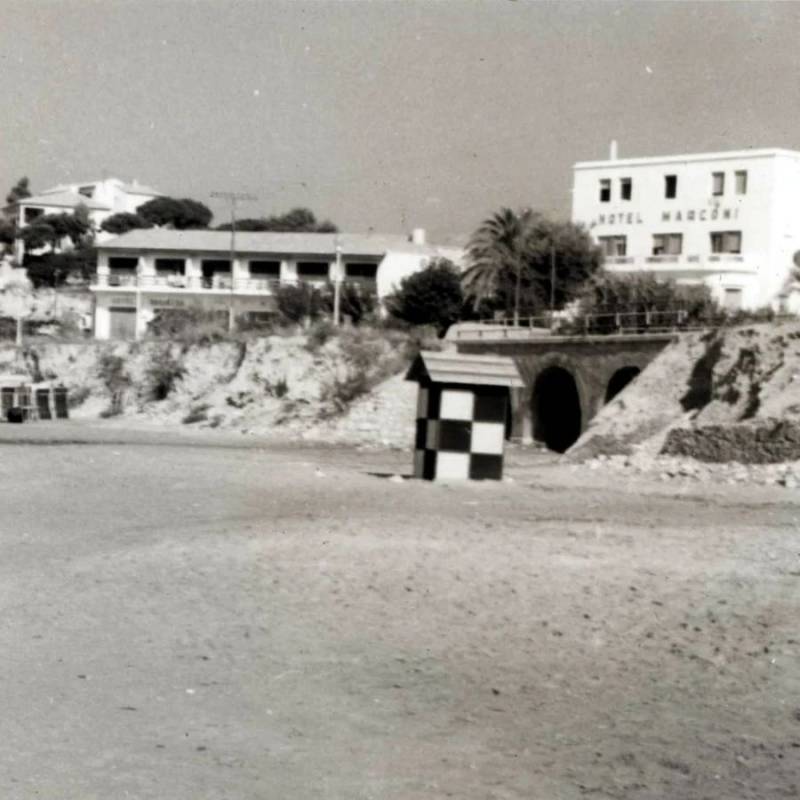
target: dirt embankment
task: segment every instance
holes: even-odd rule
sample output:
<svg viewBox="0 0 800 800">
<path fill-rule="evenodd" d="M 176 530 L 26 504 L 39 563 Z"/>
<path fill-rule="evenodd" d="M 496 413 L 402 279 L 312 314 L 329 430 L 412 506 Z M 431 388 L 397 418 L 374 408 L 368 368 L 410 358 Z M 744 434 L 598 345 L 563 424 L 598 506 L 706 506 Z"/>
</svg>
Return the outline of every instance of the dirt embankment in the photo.
<svg viewBox="0 0 800 800">
<path fill-rule="evenodd" d="M 756 325 L 684 336 L 659 355 L 626 390 L 600 412 L 570 452 L 571 458 L 588 459 L 598 454 L 632 454 L 684 456 L 711 462 L 773 463 L 800 459 L 800 322 Z"/>
<path fill-rule="evenodd" d="M 401 380 L 414 351 L 414 343 L 405 334 L 365 328 L 347 330 L 335 337 L 312 333 L 203 344 L 186 344 L 151 341 L 132 343 L 35 344 L 20 350 L 11 346 L 0 349 L 0 373 L 26 374 L 33 380 L 51 380 L 68 386 L 73 417 L 93 418 L 114 416 L 126 423 L 145 423 L 227 429 L 242 432 L 394 446 L 409 446 L 416 386 Z"/>
</svg>

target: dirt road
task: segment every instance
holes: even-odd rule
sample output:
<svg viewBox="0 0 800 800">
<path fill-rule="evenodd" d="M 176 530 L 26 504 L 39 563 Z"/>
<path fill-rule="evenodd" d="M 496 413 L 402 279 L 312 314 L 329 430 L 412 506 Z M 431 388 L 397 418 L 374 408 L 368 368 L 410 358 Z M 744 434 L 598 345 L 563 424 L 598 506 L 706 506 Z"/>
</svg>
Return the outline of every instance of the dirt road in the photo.
<svg viewBox="0 0 800 800">
<path fill-rule="evenodd" d="M 800 789 L 800 499 L 780 488 L 697 485 L 685 488 L 561 466 L 517 451 L 511 456 L 511 483 L 444 486 L 378 477 L 408 468 L 406 454 L 317 449 L 167 437 L 43 435 L 38 443 L 15 444 L 8 425 L 0 437 L 0 651 L 3 655 L 0 708 L 0 797 L 68 800 L 229 798 L 237 800 L 487 798 L 789 798 Z"/>
</svg>

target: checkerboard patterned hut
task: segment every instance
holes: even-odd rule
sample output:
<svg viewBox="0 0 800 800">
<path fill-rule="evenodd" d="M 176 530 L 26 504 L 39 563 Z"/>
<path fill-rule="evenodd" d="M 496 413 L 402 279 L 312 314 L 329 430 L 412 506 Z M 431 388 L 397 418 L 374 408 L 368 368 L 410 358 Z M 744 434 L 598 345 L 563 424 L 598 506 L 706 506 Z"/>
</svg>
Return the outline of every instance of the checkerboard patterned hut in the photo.
<svg viewBox="0 0 800 800">
<path fill-rule="evenodd" d="M 502 479 L 504 444 L 509 405 L 509 389 L 524 386 L 513 360 L 509 358 L 490 355 L 467 355 L 455 353 L 422 352 L 412 365 L 406 378 L 419 383 L 415 449 L 414 476 L 425 479 Z"/>
</svg>

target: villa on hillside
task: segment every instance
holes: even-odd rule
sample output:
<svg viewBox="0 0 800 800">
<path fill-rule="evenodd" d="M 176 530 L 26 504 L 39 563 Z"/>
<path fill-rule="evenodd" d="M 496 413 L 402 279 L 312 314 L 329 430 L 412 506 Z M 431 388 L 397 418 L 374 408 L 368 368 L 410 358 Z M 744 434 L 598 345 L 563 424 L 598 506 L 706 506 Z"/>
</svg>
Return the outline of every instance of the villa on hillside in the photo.
<svg viewBox="0 0 800 800">
<path fill-rule="evenodd" d="M 27 198 L 22 198 L 4 209 L 6 216 L 16 221 L 17 230 L 21 230 L 43 215 L 50 214 L 74 213 L 79 206 L 85 207 L 96 232 L 99 241 L 113 237 L 99 228 L 104 220 L 116 213 L 127 212 L 133 213 L 143 204 L 157 197 L 163 196 L 161 192 L 140 184 L 135 180 L 129 183 L 117 178 L 107 178 L 102 180 L 59 185 Z M 15 251 L 17 261 L 21 262 L 24 253 L 22 241 L 17 239 Z"/>
<path fill-rule="evenodd" d="M 276 310 L 275 291 L 281 284 L 303 282 L 321 286 L 339 276 L 341 281 L 357 283 L 382 298 L 393 290 L 401 279 L 425 267 L 433 258 L 446 257 L 460 267 L 464 254 L 462 248 L 427 244 L 424 230 L 416 229 L 412 235 L 236 232 L 233 260 L 231 256 L 231 232 L 208 230 L 178 230 L 156 228 L 132 231 L 98 245 L 97 279 L 91 289 L 95 297 L 94 331 L 97 339 L 140 337 L 161 309 L 201 309 L 234 315 L 273 315 Z"/>
<path fill-rule="evenodd" d="M 614 142 L 609 160 L 575 163 L 574 170 L 572 221 L 585 224 L 604 252 L 606 268 L 613 273 L 648 274 L 685 283 L 706 283 L 719 303 L 729 311 L 770 307 L 777 312 L 800 313 L 800 288 L 795 271 L 800 260 L 800 152 L 770 149 L 618 159 Z"/>
</svg>

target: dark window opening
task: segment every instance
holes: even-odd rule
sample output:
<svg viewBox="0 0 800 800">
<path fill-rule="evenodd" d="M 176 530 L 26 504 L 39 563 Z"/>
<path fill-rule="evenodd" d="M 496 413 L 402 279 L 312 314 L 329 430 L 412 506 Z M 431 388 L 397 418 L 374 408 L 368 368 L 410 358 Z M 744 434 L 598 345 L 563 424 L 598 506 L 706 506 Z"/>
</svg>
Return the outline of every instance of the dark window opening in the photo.
<svg viewBox="0 0 800 800">
<path fill-rule="evenodd" d="M 86 185 L 88 186 L 83 186 L 78 189 L 78 193 L 83 196 L 88 198 L 92 198 L 94 194 L 95 187 L 92 185 Z"/>
<path fill-rule="evenodd" d="M 611 198 L 611 183 L 610 179 L 600 179 L 600 202 L 610 202 Z"/>
<path fill-rule="evenodd" d="M 349 262 L 345 264 L 345 276 L 349 278 L 357 279 L 376 280 L 378 265 L 374 263 L 355 263 Z"/>
<path fill-rule="evenodd" d="M 135 277 L 137 272 L 138 262 L 138 258 L 132 257 L 111 257 L 108 259 L 109 273 L 108 281 L 110 286 L 131 284 L 135 283 Z"/>
<path fill-rule="evenodd" d="M 682 234 L 655 234 L 653 237 L 653 246 L 652 253 L 654 256 L 667 255 L 680 255 L 682 251 Z"/>
<path fill-rule="evenodd" d="M 726 253 L 733 254 L 741 254 L 741 232 L 737 231 L 728 231 L 726 232 L 714 232 L 710 234 L 711 238 L 711 251 L 715 254 L 722 254 Z"/>
<path fill-rule="evenodd" d="M 135 271 L 138 266 L 138 258 L 132 257 L 110 257 L 108 260 L 108 265 L 111 271 Z"/>
<path fill-rule="evenodd" d="M 205 259 L 201 261 L 202 278 L 203 288 L 230 288 L 231 261 L 228 259 Z"/>
<path fill-rule="evenodd" d="M 677 194 L 677 175 L 665 175 L 665 198 L 670 199 L 676 198 Z"/>
<path fill-rule="evenodd" d="M 185 259 L 167 258 L 156 258 L 155 263 L 156 273 L 161 276 L 177 275 L 182 276 L 185 274 Z"/>
<path fill-rule="evenodd" d="M 329 264 L 326 262 L 320 262 L 297 262 L 297 276 L 304 279 L 327 279 L 329 276 Z"/>
<path fill-rule="evenodd" d="M 714 172 L 712 175 L 712 196 L 722 196 L 724 193 L 724 188 L 725 176 L 724 172 Z"/>
<path fill-rule="evenodd" d="M 28 223 L 40 217 L 44 214 L 44 209 L 38 208 L 25 208 L 23 214 L 24 222 Z"/>
<path fill-rule="evenodd" d="M 281 262 L 273 260 L 254 260 L 249 262 L 249 271 L 252 278 L 280 279 Z"/>
<path fill-rule="evenodd" d="M 622 200 L 630 201 L 632 198 L 632 178 L 621 178 L 620 181 L 620 196 Z"/>
</svg>

